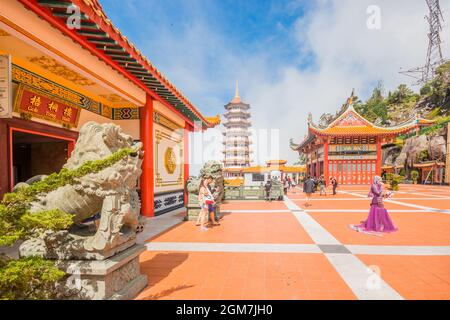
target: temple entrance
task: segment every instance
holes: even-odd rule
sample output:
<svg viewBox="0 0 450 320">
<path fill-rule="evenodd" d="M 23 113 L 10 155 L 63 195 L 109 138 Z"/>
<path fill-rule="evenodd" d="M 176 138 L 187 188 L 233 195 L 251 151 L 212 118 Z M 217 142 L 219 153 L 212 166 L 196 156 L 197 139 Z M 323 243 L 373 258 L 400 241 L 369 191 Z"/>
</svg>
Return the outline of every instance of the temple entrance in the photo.
<svg viewBox="0 0 450 320">
<path fill-rule="evenodd" d="M 24 182 L 37 175 L 48 175 L 54 172 L 58 172 L 67 161 L 74 142 L 73 140 L 41 133 L 19 129 L 11 128 L 10 137 L 11 144 L 10 148 L 11 166 L 11 188 L 19 182 Z"/>
<path fill-rule="evenodd" d="M 376 174 L 376 160 L 339 160 L 335 161 L 329 161 L 329 173 L 330 177 L 335 177 L 339 184 L 369 184 L 373 179 Z"/>
</svg>

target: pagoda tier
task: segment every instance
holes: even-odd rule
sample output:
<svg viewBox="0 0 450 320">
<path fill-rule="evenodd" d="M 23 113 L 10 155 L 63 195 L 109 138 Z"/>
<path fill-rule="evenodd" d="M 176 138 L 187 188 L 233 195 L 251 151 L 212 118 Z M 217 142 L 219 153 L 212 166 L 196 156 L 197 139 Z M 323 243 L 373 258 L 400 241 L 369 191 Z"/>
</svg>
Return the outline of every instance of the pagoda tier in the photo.
<svg viewBox="0 0 450 320">
<path fill-rule="evenodd" d="M 224 114 L 224 117 L 228 119 L 228 118 L 232 118 L 237 117 L 247 119 L 251 117 L 251 116 L 250 112 L 239 109 L 240 110 L 231 110 Z"/>
<path fill-rule="evenodd" d="M 251 127 L 251 122 L 247 120 L 243 119 L 241 119 L 233 118 L 223 123 L 223 125 L 227 128 L 247 128 Z"/>
<path fill-rule="evenodd" d="M 226 105 L 225 104 L 225 109 L 229 112 L 235 112 L 248 111 L 250 108 L 250 106 L 251 105 L 240 102 L 236 102 L 236 103 L 231 102 Z"/>
<path fill-rule="evenodd" d="M 251 150 L 247 150 L 250 148 L 247 146 L 243 147 L 228 147 L 227 150 L 223 150 L 222 153 L 228 153 L 226 152 L 237 153 L 247 153 L 245 154 L 253 153 L 253 151 Z"/>
</svg>

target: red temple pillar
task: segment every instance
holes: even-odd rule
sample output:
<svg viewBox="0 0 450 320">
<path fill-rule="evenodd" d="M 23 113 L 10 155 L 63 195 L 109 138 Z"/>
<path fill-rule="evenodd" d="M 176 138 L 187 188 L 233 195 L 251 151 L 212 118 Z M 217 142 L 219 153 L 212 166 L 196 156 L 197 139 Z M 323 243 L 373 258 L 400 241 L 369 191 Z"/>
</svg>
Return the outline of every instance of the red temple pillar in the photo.
<svg viewBox="0 0 450 320">
<path fill-rule="evenodd" d="M 0 154 L 3 156 L 0 156 L 0 199 L 2 199 L 4 194 L 10 191 L 10 175 L 9 152 L 10 152 L 9 148 L 9 144 L 8 140 L 9 140 L 8 128 L 7 124 L 0 119 Z"/>
<path fill-rule="evenodd" d="M 189 159 L 189 133 L 192 129 L 190 125 L 186 122 L 185 123 L 184 132 L 183 136 L 184 146 L 184 187 L 185 185 L 184 192 L 184 202 L 186 206 L 188 202 L 188 195 L 186 185 L 187 185 L 187 181 L 189 177 L 189 164 L 190 166 Z"/>
<path fill-rule="evenodd" d="M 154 142 L 153 131 L 153 99 L 147 94 L 145 106 L 141 108 L 140 121 L 140 139 L 143 144 L 144 157 L 142 164 L 142 172 L 140 184 L 141 192 L 141 214 L 148 217 L 154 216 L 154 161 L 153 146 Z"/>
<path fill-rule="evenodd" d="M 328 155 L 329 143 L 327 138 L 324 143 L 324 179 L 326 183 L 328 183 L 329 175 L 329 166 Z"/>
<path fill-rule="evenodd" d="M 381 176 L 381 164 L 382 162 L 381 137 L 377 137 L 377 152 L 376 169 L 376 173 L 374 174 Z"/>
</svg>

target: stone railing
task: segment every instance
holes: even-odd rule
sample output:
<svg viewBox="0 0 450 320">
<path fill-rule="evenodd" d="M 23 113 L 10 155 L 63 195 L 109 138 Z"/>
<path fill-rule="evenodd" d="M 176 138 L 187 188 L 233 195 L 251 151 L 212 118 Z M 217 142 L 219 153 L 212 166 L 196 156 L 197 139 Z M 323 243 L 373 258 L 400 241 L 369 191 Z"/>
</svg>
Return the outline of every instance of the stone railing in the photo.
<svg viewBox="0 0 450 320">
<path fill-rule="evenodd" d="M 264 200 L 266 195 L 265 188 L 262 186 L 225 186 L 225 193 L 224 200 Z M 270 195 L 271 199 L 278 200 L 282 200 L 284 194 L 282 186 L 273 186 Z"/>
</svg>

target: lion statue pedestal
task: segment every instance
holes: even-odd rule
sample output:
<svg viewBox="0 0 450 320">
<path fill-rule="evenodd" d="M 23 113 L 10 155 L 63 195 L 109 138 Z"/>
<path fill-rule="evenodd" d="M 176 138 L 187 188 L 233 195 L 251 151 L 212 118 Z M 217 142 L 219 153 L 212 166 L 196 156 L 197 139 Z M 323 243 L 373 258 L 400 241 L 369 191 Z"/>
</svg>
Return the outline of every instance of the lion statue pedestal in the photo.
<svg viewBox="0 0 450 320">
<path fill-rule="evenodd" d="M 57 231 L 45 231 L 37 237 L 23 242 L 19 249 L 20 256 L 36 256 L 56 260 L 56 265 L 69 276 L 64 282 L 58 285 L 59 299 L 132 299 L 147 285 L 147 277 L 140 274 L 139 255 L 146 250 L 144 246 L 136 244 L 136 232 L 140 211 L 140 202 L 136 187 L 140 176 L 143 153 L 141 143 L 135 143 L 131 137 L 123 133 L 119 126 L 112 124 L 98 124 L 94 122 L 88 122 L 81 129 L 74 151 L 64 167 L 69 170 L 77 169 L 88 161 L 102 160 L 123 149 L 133 150 L 127 156 L 102 170 L 95 173 L 88 173 L 80 178 L 75 179 L 74 183 L 64 185 L 51 192 L 40 194 L 37 200 L 31 203 L 30 212 L 57 209 L 73 215 L 74 224 L 69 230 Z M 98 226 L 94 228 L 85 227 L 82 222 L 99 214 L 100 216 Z"/>
</svg>

